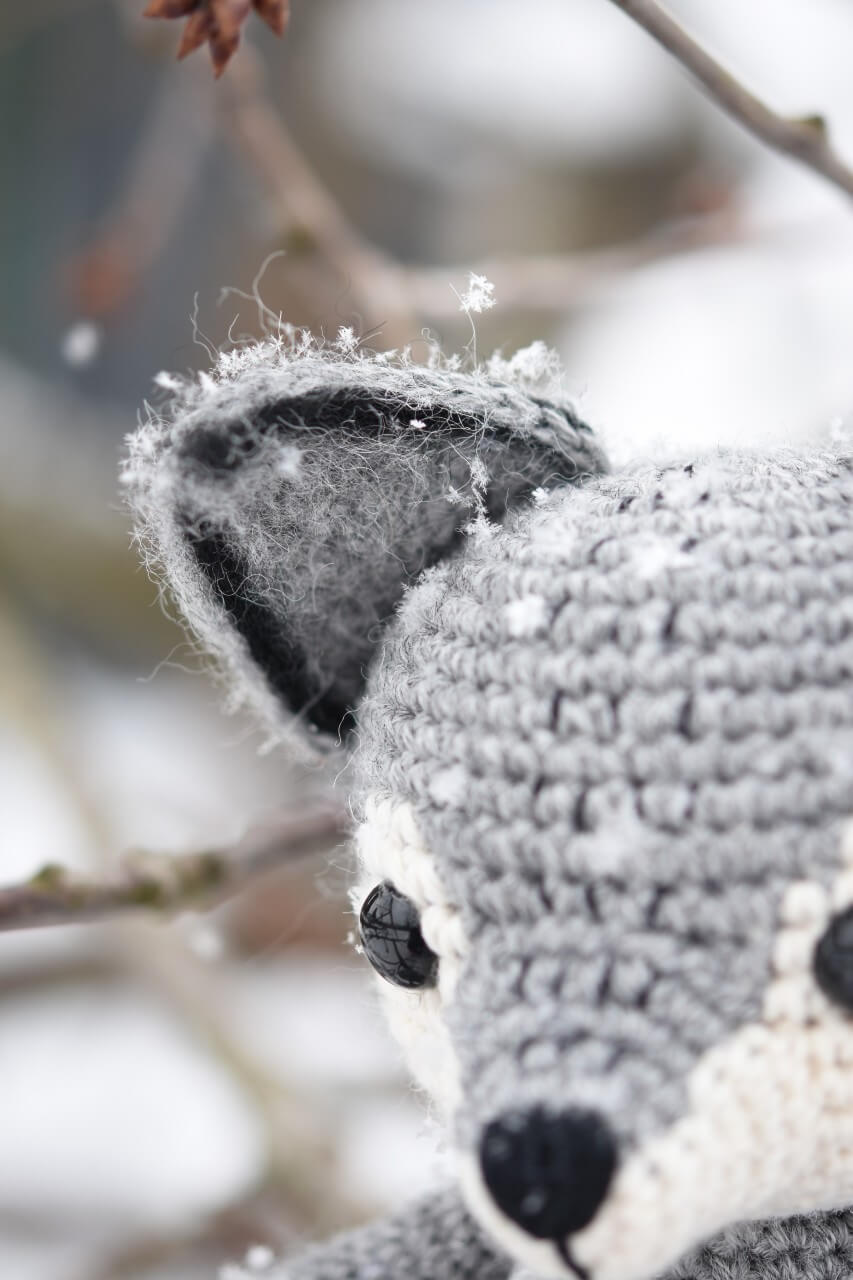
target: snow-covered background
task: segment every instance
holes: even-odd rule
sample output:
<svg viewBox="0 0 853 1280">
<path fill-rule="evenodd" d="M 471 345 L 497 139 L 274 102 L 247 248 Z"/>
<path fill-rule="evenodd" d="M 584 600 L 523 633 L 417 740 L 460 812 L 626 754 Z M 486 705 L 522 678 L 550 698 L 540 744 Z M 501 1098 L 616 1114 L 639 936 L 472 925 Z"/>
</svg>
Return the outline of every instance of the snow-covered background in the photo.
<svg viewBox="0 0 853 1280">
<path fill-rule="evenodd" d="M 123 439 L 158 370 L 204 367 L 206 353 L 192 341 L 191 311 L 215 344 L 254 325 L 254 307 L 218 299 L 221 285 L 248 287 L 269 252 L 286 249 L 264 274 L 263 299 L 274 314 L 319 328 L 382 326 L 383 313 L 353 315 L 350 286 L 306 248 L 306 228 L 287 227 L 249 159 L 230 141 L 224 86 L 213 86 L 202 53 L 178 67 L 171 60 L 177 32 L 141 22 L 134 0 L 36 0 L 0 6 L 0 855 L 0 882 L 15 882 L 48 861 L 91 870 L 131 848 L 179 852 L 230 843 L 249 824 L 328 780 L 299 771 L 285 752 L 260 756 L 253 726 L 221 716 L 215 691 L 136 564 L 114 482 Z M 448 308 L 430 324 L 449 348 L 469 342 L 471 330 L 452 299 L 473 266 L 534 255 L 587 255 L 585 283 L 554 303 L 517 306 L 495 271 L 497 306 L 478 319 L 478 350 L 512 349 L 542 336 L 561 352 L 567 386 L 618 460 L 654 450 L 817 437 L 851 421 L 853 406 L 853 204 L 806 170 L 764 150 L 708 104 L 680 69 L 607 0 L 293 0 L 293 27 L 283 44 L 255 31 L 273 106 L 357 229 L 394 259 L 446 274 Z M 434 1136 L 380 1022 L 367 973 L 349 945 L 344 852 L 288 870 L 211 915 L 0 936 L 0 1274 L 19 1280 L 193 1280 L 242 1261 L 251 1245 L 282 1251 L 302 1237 L 390 1205 L 441 1176 Z M 843 0 L 672 0 L 671 9 L 762 97 L 789 115 L 825 114 L 838 149 L 853 161 L 853 7 Z M 328 1205 L 312 1202 L 312 1178 L 328 1186 Z"/>
</svg>

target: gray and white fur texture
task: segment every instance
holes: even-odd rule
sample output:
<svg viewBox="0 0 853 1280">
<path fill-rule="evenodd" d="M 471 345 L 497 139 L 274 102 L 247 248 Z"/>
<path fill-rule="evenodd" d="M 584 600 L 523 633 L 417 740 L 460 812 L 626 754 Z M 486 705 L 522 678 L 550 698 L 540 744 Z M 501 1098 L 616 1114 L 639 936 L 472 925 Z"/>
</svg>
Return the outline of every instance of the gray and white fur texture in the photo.
<svg viewBox="0 0 853 1280">
<path fill-rule="evenodd" d="M 212 375 L 176 388 L 169 414 L 153 418 L 133 437 L 125 476 L 150 564 L 158 565 L 202 643 L 218 657 L 233 701 L 250 700 L 274 734 L 293 720 L 350 755 L 359 868 L 355 908 L 383 884 L 405 902 L 437 967 L 423 987 L 376 981 L 414 1074 L 443 1114 L 458 1176 L 454 1187 L 282 1264 L 286 1280 L 506 1280 L 526 1274 L 612 1280 L 848 1280 L 853 1274 L 853 796 L 853 448 L 725 452 L 612 473 L 592 433 L 561 399 L 536 395 L 511 361 L 467 372 L 436 358 L 430 367 L 315 344 L 297 334 L 223 357 Z"/>
</svg>

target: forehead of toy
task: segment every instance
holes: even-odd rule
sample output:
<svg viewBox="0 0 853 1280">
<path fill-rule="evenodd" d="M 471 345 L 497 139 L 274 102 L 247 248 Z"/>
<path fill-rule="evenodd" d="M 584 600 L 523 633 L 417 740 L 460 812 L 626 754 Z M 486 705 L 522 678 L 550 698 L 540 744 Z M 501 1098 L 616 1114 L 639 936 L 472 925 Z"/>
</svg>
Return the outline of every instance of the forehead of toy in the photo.
<svg viewBox="0 0 853 1280">
<path fill-rule="evenodd" d="M 851 473 L 832 459 L 765 461 L 725 455 L 691 466 L 598 479 L 577 492 L 550 494 L 501 530 L 470 539 L 463 556 L 432 571 L 409 593 L 373 674 L 361 716 L 360 787 L 409 805 L 472 943 L 472 964 L 489 969 L 488 1035 L 466 1037 L 480 1073 L 500 1056 L 494 1037 L 519 1038 L 519 1007 L 527 996 L 544 1028 L 560 1024 L 566 1042 L 596 1076 L 617 1043 L 649 1071 L 648 1036 L 660 1034 L 661 1109 L 677 1108 L 665 1090 L 709 1044 L 758 1013 L 784 888 L 804 875 L 828 883 L 838 871 L 839 831 L 850 810 L 853 739 L 853 546 Z M 540 979 L 531 978 L 530 957 L 536 955 Z"/>
</svg>

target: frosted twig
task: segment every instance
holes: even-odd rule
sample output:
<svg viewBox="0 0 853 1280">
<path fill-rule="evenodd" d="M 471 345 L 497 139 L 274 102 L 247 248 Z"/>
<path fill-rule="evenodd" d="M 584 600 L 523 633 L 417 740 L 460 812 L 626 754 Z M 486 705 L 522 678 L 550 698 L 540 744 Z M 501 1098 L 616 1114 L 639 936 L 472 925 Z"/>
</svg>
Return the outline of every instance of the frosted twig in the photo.
<svg viewBox="0 0 853 1280">
<path fill-rule="evenodd" d="M 752 93 L 710 54 L 655 0 L 611 0 L 664 47 L 697 79 L 717 105 L 746 129 L 770 147 L 792 158 L 821 175 L 849 195 L 853 196 L 853 170 L 838 156 L 829 143 L 827 127 L 821 116 L 792 118 L 778 114 Z"/>
<path fill-rule="evenodd" d="M 0 889 L 0 932 L 54 925 L 92 921 L 141 910 L 169 913 L 198 905 L 218 902 L 239 893 L 252 878 L 295 859 L 327 848 L 346 834 L 346 815 L 343 808 L 326 803 L 283 815 L 277 822 L 254 829 L 232 849 L 202 851 L 178 857 L 149 853 L 128 855 L 116 874 L 82 875 L 55 864 L 46 864 L 27 881 Z"/>
</svg>

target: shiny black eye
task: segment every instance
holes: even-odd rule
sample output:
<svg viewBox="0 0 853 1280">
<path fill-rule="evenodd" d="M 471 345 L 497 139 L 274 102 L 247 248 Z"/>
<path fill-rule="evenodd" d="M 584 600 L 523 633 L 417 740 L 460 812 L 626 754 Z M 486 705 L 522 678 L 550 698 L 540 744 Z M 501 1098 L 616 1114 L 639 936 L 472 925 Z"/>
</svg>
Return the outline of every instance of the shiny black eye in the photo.
<svg viewBox="0 0 853 1280">
<path fill-rule="evenodd" d="M 378 974 L 389 982 L 404 988 L 413 989 L 434 985 L 436 981 L 438 958 L 425 942 L 421 932 L 418 912 L 412 902 L 400 893 L 389 883 L 385 882 L 373 889 L 365 900 L 360 912 L 360 935 L 366 956 Z"/>
<path fill-rule="evenodd" d="M 840 913 L 833 918 L 817 945 L 814 956 L 814 971 L 817 984 L 828 998 L 848 1009 L 853 1011 L 853 906 Z"/>
</svg>

